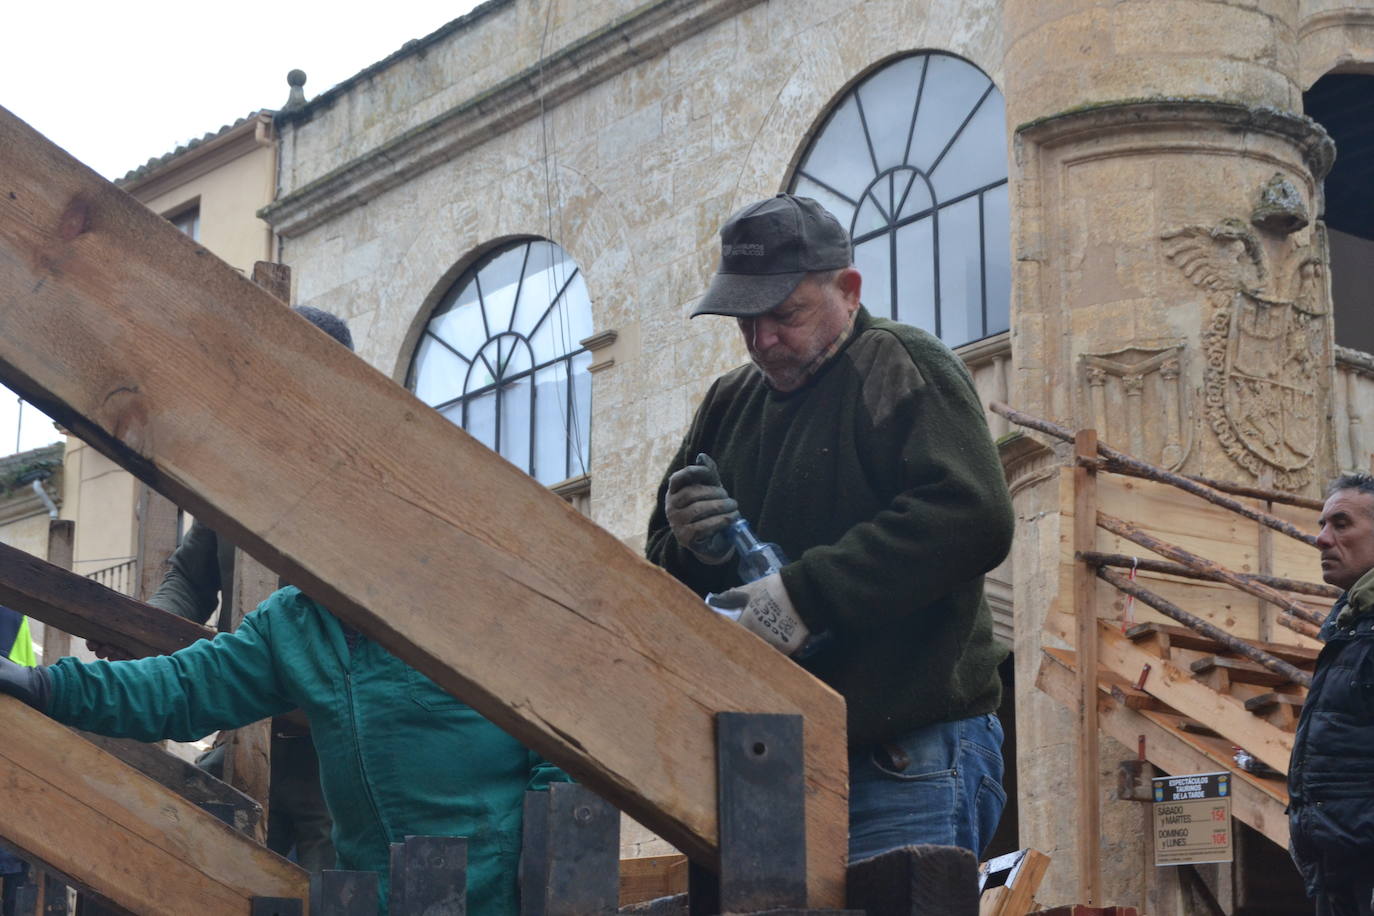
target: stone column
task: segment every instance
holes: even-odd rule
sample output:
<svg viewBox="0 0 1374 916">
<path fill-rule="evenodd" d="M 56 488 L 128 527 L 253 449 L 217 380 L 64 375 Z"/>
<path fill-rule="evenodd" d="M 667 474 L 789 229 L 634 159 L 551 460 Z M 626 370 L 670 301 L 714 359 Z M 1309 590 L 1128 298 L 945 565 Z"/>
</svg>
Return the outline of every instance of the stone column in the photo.
<svg viewBox="0 0 1374 916">
<path fill-rule="evenodd" d="M 1104 393 L 1084 367 L 1106 361 L 1162 375 L 1131 380 L 1139 397 L 1159 398 L 1159 408 L 1141 410 L 1143 429 L 1113 431 L 1109 443 L 1187 472 L 1252 483 L 1270 474 L 1276 486 L 1312 493 L 1335 464 L 1327 412 L 1331 392 L 1332 342 L 1324 242 L 1313 222 L 1332 153 L 1326 134 L 1303 116 L 1296 80 L 1297 0 L 1109 2 L 1105 0 L 1004 0 L 1005 88 L 1014 159 L 1012 170 L 1014 285 L 1012 320 L 1014 405 L 1072 428 L 1095 424 Z M 1049 611 L 1071 605 L 1060 584 L 1059 478 L 1045 466 L 1067 461 L 1069 450 L 1057 447 L 1021 464 L 1030 473 L 1012 483 L 1020 526 L 1014 548 L 1016 628 L 1017 708 L 1021 842 L 1054 856 L 1040 901 L 1138 905 L 1156 916 L 1176 912 L 1176 893 L 1154 872 L 1140 805 L 1114 797 L 1116 763 L 1136 754 L 1104 738 L 1101 747 L 1103 900 L 1079 900 L 1073 809 L 1081 788 L 1092 784 L 1072 770 L 1075 718 L 1034 688 Z M 1124 401 L 1105 405 L 1109 418 L 1129 417 Z"/>
</svg>

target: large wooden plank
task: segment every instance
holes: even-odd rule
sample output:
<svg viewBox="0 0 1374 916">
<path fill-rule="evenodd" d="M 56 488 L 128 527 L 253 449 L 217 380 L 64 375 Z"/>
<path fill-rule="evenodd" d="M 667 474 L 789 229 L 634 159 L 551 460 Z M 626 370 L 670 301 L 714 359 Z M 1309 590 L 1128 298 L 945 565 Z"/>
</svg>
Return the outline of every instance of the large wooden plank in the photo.
<svg viewBox="0 0 1374 916">
<path fill-rule="evenodd" d="M 330 607 L 337 613 L 700 862 L 717 860 L 714 714 L 729 711 L 804 714 L 809 904 L 842 906 L 847 832 L 847 766 L 843 699 L 751 634 L 711 613 L 693 594 L 476 441 L 7 112 L 0 110 L 0 379 L 81 437 Z"/>
<path fill-rule="evenodd" d="M 251 797 L 155 743 L 147 743 L 77 731 L 80 736 L 197 806 L 214 805 L 231 815 L 234 828 L 253 836 L 261 843 L 261 836 L 254 830 L 265 821 L 263 808 Z"/>
<path fill-rule="evenodd" d="M 169 654 L 201 638 L 213 638 L 214 630 L 123 595 L 96 582 L 9 546 L 0 544 L 0 602 L 71 635 L 116 646 L 135 657 Z"/>
<path fill-rule="evenodd" d="M 1261 779 L 1235 768 L 1228 742 L 1185 733 L 1170 723 L 1178 718 L 1167 713 L 1131 709 L 1112 700 L 1109 687 L 1103 686 L 1099 700 L 1099 722 L 1102 730 L 1127 748 L 1134 748 L 1140 735 L 1146 736 L 1146 758 L 1170 774 L 1183 774 L 1231 770 L 1233 774 L 1233 815 L 1286 849 L 1289 837 L 1287 817 L 1284 813 L 1288 798 L 1281 781 Z M 1037 687 L 1068 708 L 1074 708 L 1078 700 L 1075 656 L 1071 651 L 1047 649 L 1039 670 Z M 1099 669 L 1103 685 L 1110 679 L 1105 669 Z"/>
<path fill-rule="evenodd" d="M 0 734 L 24 736 L 24 740 L 0 741 L 0 784 L 6 788 L 0 809 L 0 835 L 27 857 L 127 911 L 140 914 L 247 914 L 252 896 L 307 898 L 309 877 L 302 869 L 273 854 L 214 817 L 65 728 L 10 697 L 0 695 Z"/>
<path fill-rule="evenodd" d="M 1129 680 L 1137 676 L 1148 663 L 1151 667 L 1143 688 L 1148 693 L 1167 705 L 1215 730 L 1280 772 L 1286 774 L 1291 754 L 1293 735 L 1279 729 L 1245 709 L 1242 700 L 1229 694 L 1222 694 L 1193 677 L 1189 670 L 1171 660 L 1163 659 L 1132 642 L 1109 623 L 1101 622 L 1099 629 L 1099 661 L 1102 666 Z"/>
</svg>

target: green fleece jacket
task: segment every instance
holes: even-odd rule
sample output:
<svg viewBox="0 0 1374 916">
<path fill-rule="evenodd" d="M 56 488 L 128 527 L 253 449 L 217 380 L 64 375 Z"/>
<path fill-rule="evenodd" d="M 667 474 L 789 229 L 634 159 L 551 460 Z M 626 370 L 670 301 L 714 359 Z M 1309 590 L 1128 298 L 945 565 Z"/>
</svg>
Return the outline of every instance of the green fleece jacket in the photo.
<svg viewBox="0 0 1374 916">
<path fill-rule="evenodd" d="M 861 308 L 849 341 L 799 390 L 785 394 L 772 391 L 757 368 L 748 364 L 717 379 L 706 395 L 662 483 L 647 535 L 646 556 L 702 595 L 739 585 L 735 564 L 706 565 L 676 542 L 663 509 L 668 476 L 704 452 L 716 459 L 724 485 L 761 539 L 778 543 L 791 561 L 781 576 L 797 611 L 813 633 L 832 631 L 834 640 L 804 664 L 846 698 L 850 745 L 886 740 L 920 726 L 996 711 L 1001 693 L 997 667 L 1008 651 L 993 639 L 991 616 L 983 595 L 983 575 L 1007 556 L 1014 519 L 1002 469 L 976 392 L 962 362 L 936 338 L 915 328 L 871 316 Z"/>
<path fill-rule="evenodd" d="M 50 715 L 59 721 L 91 732 L 146 741 L 162 739 L 194 740 L 214 730 L 237 727 L 299 707 L 309 716 L 320 762 L 322 788 L 334 819 L 334 841 L 340 869 L 380 871 L 385 900 L 390 844 L 410 835 L 468 836 L 468 912 L 514 916 L 518 911 L 516 878 L 524 791 L 567 779 L 562 773 L 373 641 L 355 635 L 352 648 L 338 619 L 292 586 L 274 593 L 233 632 L 197 642 L 175 654 L 132 661 L 83 663 L 67 657 L 51 667 Z"/>
</svg>

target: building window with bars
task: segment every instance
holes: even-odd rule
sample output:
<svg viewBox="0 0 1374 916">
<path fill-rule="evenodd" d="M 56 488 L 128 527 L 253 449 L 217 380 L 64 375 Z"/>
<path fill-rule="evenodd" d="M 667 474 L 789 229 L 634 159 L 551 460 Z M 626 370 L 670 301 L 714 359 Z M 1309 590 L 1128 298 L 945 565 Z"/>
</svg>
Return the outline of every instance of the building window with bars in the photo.
<svg viewBox="0 0 1374 916">
<path fill-rule="evenodd" d="M 419 398 L 543 484 L 551 486 L 586 474 L 588 468 L 592 354 L 580 343 L 593 334 L 590 302 L 582 275 L 570 256 L 560 246 L 543 239 L 525 239 L 500 247 L 477 261 L 443 294 L 420 338 L 408 373 L 407 385 Z"/>
<path fill-rule="evenodd" d="M 1003 97 L 986 74 L 970 63 L 953 55 L 931 52 L 904 57 L 877 69 L 839 99 L 801 157 L 790 187 L 793 193 L 817 199 L 849 228 L 854 244 L 855 262 L 864 277 L 863 301 L 871 312 L 923 328 L 954 347 L 1009 329 L 1010 271 L 1007 151 Z"/>
</svg>

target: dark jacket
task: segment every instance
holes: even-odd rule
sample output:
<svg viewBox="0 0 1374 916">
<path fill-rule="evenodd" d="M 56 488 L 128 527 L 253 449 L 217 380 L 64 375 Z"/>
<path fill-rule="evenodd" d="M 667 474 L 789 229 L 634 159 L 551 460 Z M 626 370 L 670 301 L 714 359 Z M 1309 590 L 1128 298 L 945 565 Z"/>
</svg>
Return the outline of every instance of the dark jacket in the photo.
<svg viewBox="0 0 1374 916">
<path fill-rule="evenodd" d="M 832 632 L 832 642 L 805 662 L 807 669 L 846 697 L 851 745 L 883 741 L 924 725 L 996 711 L 1001 690 L 996 668 L 1008 650 L 994 639 L 982 576 L 1003 560 L 1010 546 L 1014 521 L 1004 475 L 976 392 L 963 362 L 934 337 L 917 329 L 859 311 L 851 338 L 800 390 L 785 394 L 769 388 L 757 367 L 746 365 L 715 380 L 661 484 L 647 536 L 646 556 L 699 593 L 719 592 L 740 584 L 734 563 L 706 566 L 676 542 L 662 506 L 669 475 L 705 451 L 717 461 L 723 483 L 761 539 L 777 543 L 792 561 L 782 570 L 782 580 L 798 613 L 813 633 Z"/>
<path fill-rule="evenodd" d="M 472 709 L 372 641 L 361 637 L 350 647 L 343 625 L 331 613 L 292 587 L 274 593 L 233 632 L 198 641 L 174 654 L 125 662 L 84 664 L 66 657 L 53 666 L 49 714 L 58 721 L 97 733 L 141 740 L 192 740 L 216 729 L 234 728 L 299 706 L 308 715 L 319 754 L 321 779 L 334 821 L 334 838 L 340 869 L 379 871 L 385 895 L 390 845 L 409 835 L 468 836 L 468 912 L 488 916 L 514 916 L 517 912 L 516 866 L 520 851 L 523 792 L 567 778 Z"/>
<path fill-rule="evenodd" d="M 1288 778 L 1290 797 L 1289 817 L 1293 855 L 1303 875 L 1308 893 L 1367 881 L 1374 870 L 1374 570 L 1369 571 L 1337 601 L 1319 635 L 1325 641 L 1296 732 Z"/>
<path fill-rule="evenodd" d="M 160 584 L 148 601 L 150 605 L 202 624 L 207 622 L 218 605 L 222 608 L 219 620 L 222 629 L 234 602 L 234 545 L 227 540 L 219 538 L 215 531 L 197 520 L 193 523 L 168 561 L 168 568 Z"/>
</svg>

